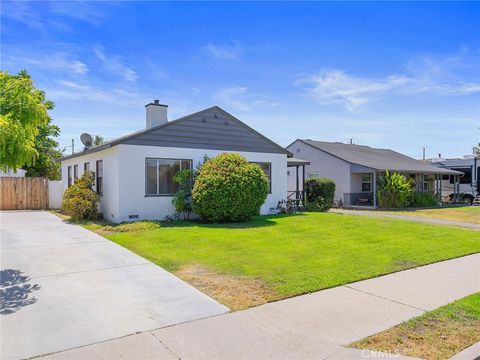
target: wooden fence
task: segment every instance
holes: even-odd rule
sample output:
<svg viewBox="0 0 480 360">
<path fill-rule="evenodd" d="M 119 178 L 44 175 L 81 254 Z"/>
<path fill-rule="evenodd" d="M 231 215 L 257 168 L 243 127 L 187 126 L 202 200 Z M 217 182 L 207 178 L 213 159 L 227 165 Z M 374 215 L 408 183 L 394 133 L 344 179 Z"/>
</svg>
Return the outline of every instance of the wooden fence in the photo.
<svg viewBox="0 0 480 360">
<path fill-rule="evenodd" d="M 0 177 L 0 210 L 23 210 L 46 209 L 48 208 L 49 197 L 48 190 L 48 179 L 41 177 Z"/>
</svg>

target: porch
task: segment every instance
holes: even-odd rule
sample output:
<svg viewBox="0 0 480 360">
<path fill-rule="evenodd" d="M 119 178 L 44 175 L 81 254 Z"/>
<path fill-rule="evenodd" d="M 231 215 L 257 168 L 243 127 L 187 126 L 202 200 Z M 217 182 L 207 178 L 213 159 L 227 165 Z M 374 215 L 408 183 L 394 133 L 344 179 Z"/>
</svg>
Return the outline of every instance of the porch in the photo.
<svg viewBox="0 0 480 360">
<path fill-rule="evenodd" d="M 304 192 L 306 176 L 305 175 L 305 166 L 310 165 L 310 161 L 294 158 L 287 158 L 287 168 L 290 176 L 290 169 L 295 169 L 295 191 L 287 191 L 287 202 L 291 203 L 298 209 L 300 205 L 305 206 L 305 190 Z"/>
<path fill-rule="evenodd" d="M 364 167 L 358 167 L 357 169 L 352 165 L 350 184 L 350 188 L 351 192 L 343 194 L 343 205 L 347 207 L 356 208 L 377 208 L 377 190 L 379 177 L 385 174 L 387 170 L 375 169 L 368 169 Z M 406 170 L 391 170 L 390 173 L 396 172 L 405 176 L 410 180 L 415 192 L 422 193 L 429 193 L 436 196 L 442 202 L 442 176 L 445 175 L 444 169 L 439 169 L 438 173 L 413 172 Z M 459 179 L 462 173 L 452 170 L 450 175 L 453 177 L 453 201 L 459 200 Z"/>
</svg>

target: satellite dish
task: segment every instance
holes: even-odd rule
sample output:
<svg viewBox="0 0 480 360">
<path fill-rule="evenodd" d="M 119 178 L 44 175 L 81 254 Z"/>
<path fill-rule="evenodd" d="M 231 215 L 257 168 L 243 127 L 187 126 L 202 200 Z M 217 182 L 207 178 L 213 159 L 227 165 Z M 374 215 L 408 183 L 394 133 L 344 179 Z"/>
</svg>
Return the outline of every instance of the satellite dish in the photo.
<svg viewBox="0 0 480 360">
<path fill-rule="evenodd" d="M 91 135 L 87 133 L 82 133 L 80 137 L 81 142 L 83 143 L 86 149 L 90 148 L 92 145 L 93 140 L 92 139 Z"/>
</svg>

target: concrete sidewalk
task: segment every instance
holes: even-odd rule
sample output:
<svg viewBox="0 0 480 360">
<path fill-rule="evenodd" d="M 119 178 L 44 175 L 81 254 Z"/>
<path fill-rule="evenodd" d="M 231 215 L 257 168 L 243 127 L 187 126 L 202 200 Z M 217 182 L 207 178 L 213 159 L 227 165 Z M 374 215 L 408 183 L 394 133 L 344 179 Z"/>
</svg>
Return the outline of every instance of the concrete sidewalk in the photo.
<svg viewBox="0 0 480 360">
<path fill-rule="evenodd" d="M 342 214 L 354 215 L 376 217 L 381 217 L 413 221 L 417 222 L 433 224 L 438 225 L 442 225 L 462 227 L 475 230 L 480 230 L 480 224 L 477 224 L 469 222 L 454 221 L 441 219 L 429 218 L 416 216 L 404 215 L 393 213 L 387 213 L 378 211 L 366 210 L 359 210 L 337 209 L 331 209 L 330 212 Z"/>
<path fill-rule="evenodd" d="M 82 359 L 89 358 L 112 359 L 121 358 L 166 359 L 350 359 L 398 357 L 392 354 L 380 354 L 362 350 L 344 348 L 347 344 L 386 329 L 408 319 L 480 290 L 480 253 L 351 284 L 260 306 L 246 310 L 164 328 L 132 336 L 51 355 L 48 359 Z"/>
</svg>

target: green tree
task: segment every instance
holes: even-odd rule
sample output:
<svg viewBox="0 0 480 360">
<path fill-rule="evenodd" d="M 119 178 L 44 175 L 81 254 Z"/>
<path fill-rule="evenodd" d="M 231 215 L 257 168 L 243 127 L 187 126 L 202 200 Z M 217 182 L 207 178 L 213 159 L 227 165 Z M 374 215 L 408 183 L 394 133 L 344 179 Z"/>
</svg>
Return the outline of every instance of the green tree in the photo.
<svg viewBox="0 0 480 360">
<path fill-rule="evenodd" d="M 98 146 L 103 144 L 104 142 L 104 138 L 98 134 L 96 135 L 94 135 L 92 145 L 94 146 Z"/>
<path fill-rule="evenodd" d="M 60 162 L 57 161 L 62 157 L 62 153 L 59 147 L 59 143 L 54 139 L 60 135 L 60 128 L 52 123 L 50 119 L 47 124 L 40 127 L 39 132 L 35 139 L 34 146 L 38 153 L 38 157 L 33 165 L 29 165 L 23 166 L 23 169 L 27 170 L 26 176 L 34 177 L 39 176 L 46 177 L 51 180 L 57 180 L 61 179 Z"/>
<path fill-rule="evenodd" d="M 474 151 L 476 156 L 479 157 L 480 157 L 480 144 L 479 142 L 477 146 L 474 146 Z"/>
<path fill-rule="evenodd" d="M 379 207 L 384 208 L 397 208 L 406 206 L 411 196 L 412 189 L 411 184 L 404 175 L 397 173 L 390 174 L 388 169 L 385 174 L 379 177 L 378 182 L 377 198 Z"/>
<path fill-rule="evenodd" d="M 38 156 L 38 152 L 35 146 L 35 138 L 39 133 L 41 127 L 47 125 L 49 122 L 48 110 L 52 109 L 54 105 L 53 102 L 46 100 L 44 92 L 34 87 L 33 82 L 29 75 L 26 71 L 22 71 L 15 75 L 11 75 L 4 71 L 0 71 L 0 169 L 3 170 L 11 169 L 15 170 L 24 165 L 29 166 L 33 165 Z"/>
</svg>

